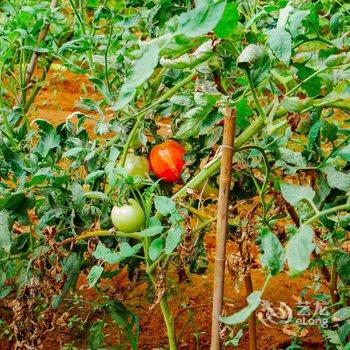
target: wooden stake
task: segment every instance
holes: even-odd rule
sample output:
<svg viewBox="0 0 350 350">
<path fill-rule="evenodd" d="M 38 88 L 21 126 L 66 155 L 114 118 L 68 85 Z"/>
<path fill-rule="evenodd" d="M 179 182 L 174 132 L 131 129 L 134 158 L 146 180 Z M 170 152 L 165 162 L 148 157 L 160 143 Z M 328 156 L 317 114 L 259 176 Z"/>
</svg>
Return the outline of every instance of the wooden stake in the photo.
<svg viewBox="0 0 350 350">
<path fill-rule="evenodd" d="M 225 119 L 222 149 L 221 165 L 219 189 L 217 224 L 216 239 L 214 277 L 213 296 L 212 321 L 211 338 L 211 350 L 220 350 L 220 323 L 218 318 L 221 314 L 223 301 L 224 281 L 225 267 L 226 239 L 228 216 L 228 212 L 230 188 L 232 169 L 232 164 L 235 129 L 235 117 L 232 113 L 231 109 L 227 107 L 224 112 Z"/>
</svg>

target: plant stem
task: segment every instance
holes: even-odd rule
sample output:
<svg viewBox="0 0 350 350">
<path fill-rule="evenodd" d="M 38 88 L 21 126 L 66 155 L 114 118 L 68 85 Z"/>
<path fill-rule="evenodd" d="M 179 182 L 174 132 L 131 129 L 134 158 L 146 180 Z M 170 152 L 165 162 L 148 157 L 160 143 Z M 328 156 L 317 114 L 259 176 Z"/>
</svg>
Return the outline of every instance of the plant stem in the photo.
<svg viewBox="0 0 350 350">
<path fill-rule="evenodd" d="M 348 203 L 346 204 L 345 204 L 337 206 L 321 211 L 318 212 L 304 223 L 304 225 L 309 225 L 321 217 L 324 216 L 334 213 L 338 211 L 346 210 L 350 210 L 350 204 Z"/>
<path fill-rule="evenodd" d="M 211 334 L 211 350 L 220 350 L 220 324 L 219 317 L 222 311 L 224 284 L 225 265 L 226 245 L 226 237 L 228 222 L 228 212 L 230 189 L 232 170 L 232 164 L 235 129 L 235 117 L 233 114 L 231 109 L 227 107 L 225 110 L 225 119 L 223 139 L 222 163 L 220 175 L 219 193 L 218 204 L 217 225 L 215 251 L 214 280 L 213 291 L 212 323 Z"/>
<path fill-rule="evenodd" d="M 176 340 L 175 335 L 175 331 L 174 318 L 169 307 L 167 297 L 165 294 L 161 299 L 160 301 L 160 305 L 163 316 L 166 326 L 169 345 L 169 350 L 177 350 Z"/>
<path fill-rule="evenodd" d="M 109 94 L 111 93 L 111 88 L 108 71 L 108 51 L 110 47 L 113 33 L 113 27 L 114 29 L 113 23 L 110 27 L 110 30 L 107 45 L 104 54 L 105 68 L 104 66 L 105 73 L 105 77 L 108 90 Z"/>
<path fill-rule="evenodd" d="M 125 233 L 117 231 L 113 229 L 109 230 L 102 230 L 88 231 L 78 236 L 68 238 L 62 241 L 57 243 L 58 246 L 62 246 L 69 243 L 75 242 L 79 240 L 83 240 L 87 238 L 94 237 L 111 236 L 115 236 L 125 238 L 132 238 L 140 240 L 141 238 L 140 234 L 136 232 L 134 233 Z"/>
<path fill-rule="evenodd" d="M 266 120 L 266 116 L 264 111 L 261 106 L 257 95 L 256 92 L 253 81 L 251 76 L 250 69 L 246 69 L 245 71 L 248 79 L 249 84 L 253 97 L 257 109 L 260 117 L 264 117 Z"/>
</svg>

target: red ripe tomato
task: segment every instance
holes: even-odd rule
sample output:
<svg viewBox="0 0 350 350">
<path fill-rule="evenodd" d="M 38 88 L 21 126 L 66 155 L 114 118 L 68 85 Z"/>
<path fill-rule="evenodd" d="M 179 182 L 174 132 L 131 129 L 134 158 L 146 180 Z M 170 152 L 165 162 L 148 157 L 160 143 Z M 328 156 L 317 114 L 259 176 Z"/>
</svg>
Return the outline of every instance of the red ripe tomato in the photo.
<svg viewBox="0 0 350 350">
<path fill-rule="evenodd" d="M 153 147 L 149 155 L 150 163 L 153 172 L 157 177 L 162 179 L 167 182 L 177 182 L 180 178 L 181 172 L 185 162 L 183 158 L 185 153 L 185 150 L 183 146 L 177 142 L 173 140 L 168 140 L 164 142 Z"/>
</svg>

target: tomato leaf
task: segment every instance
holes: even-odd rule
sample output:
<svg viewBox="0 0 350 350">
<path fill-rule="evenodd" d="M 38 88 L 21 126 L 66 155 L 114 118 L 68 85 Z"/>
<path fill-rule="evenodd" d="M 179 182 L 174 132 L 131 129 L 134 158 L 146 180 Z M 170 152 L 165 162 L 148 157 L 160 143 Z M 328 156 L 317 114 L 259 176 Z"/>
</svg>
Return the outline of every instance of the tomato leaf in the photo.
<svg viewBox="0 0 350 350">
<path fill-rule="evenodd" d="M 60 137 L 55 129 L 51 124 L 44 120 L 39 119 L 34 122 L 39 126 L 40 130 L 39 135 L 40 133 L 40 138 L 34 151 L 44 158 L 47 156 L 50 150 L 56 148 L 60 143 Z"/>
<path fill-rule="evenodd" d="M 344 147 L 339 149 L 336 153 L 338 155 L 345 160 L 349 162 L 350 162 L 350 144 Z"/>
<path fill-rule="evenodd" d="M 202 35 L 206 34 L 214 29 L 219 22 L 223 14 L 225 9 L 226 1 L 220 0 L 214 3 L 201 4 L 202 6 L 196 8 L 190 11 L 181 14 L 178 19 L 178 25 L 177 34 L 184 34 L 188 37 L 193 38 Z"/>
<path fill-rule="evenodd" d="M 131 72 L 122 86 L 120 92 L 117 102 L 113 104 L 112 109 L 115 110 L 119 110 L 125 107 L 134 97 L 136 93 L 136 89 L 149 79 L 153 73 L 155 68 L 158 64 L 159 56 L 159 47 L 155 45 L 150 45 L 144 53 L 136 62 L 131 70 Z"/>
<path fill-rule="evenodd" d="M 304 186 L 294 185 L 286 183 L 282 183 L 280 187 L 281 187 L 281 191 L 283 196 L 287 202 L 294 206 L 300 201 L 304 199 L 309 200 L 307 201 L 312 202 L 315 196 L 315 193 L 313 189 L 309 186 Z"/>
<path fill-rule="evenodd" d="M 92 254 L 96 259 L 100 259 L 110 264 L 113 264 L 119 262 L 119 255 L 115 252 L 106 247 L 100 242 L 99 242 L 95 250 Z"/>
<path fill-rule="evenodd" d="M 164 196 L 155 196 L 154 203 L 156 210 L 160 212 L 163 216 L 167 216 L 169 215 L 176 209 L 175 204 L 172 199 L 169 198 Z"/>
<path fill-rule="evenodd" d="M 85 179 L 85 183 L 88 183 L 93 182 L 98 178 L 104 175 L 105 171 L 103 170 L 97 170 L 87 175 Z"/>
<path fill-rule="evenodd" d="M 316 71 L 315 70 L 306 66 L 305 64 L 295 63 L 295 67 L 296 67 L 298 71 L 297 74 L 298 78 L 302 81 L 302 86 L 310 97 L 314 97 L 320 94 L 321 90 L 321 83 L 320 79 L 316 76 L 304 83 L 303 81 Z"/>
<path fill-rule="evenodd" d="M 343 321 L 350 318 L 350 307 L 344 307 L 338 310 L 332 315 L 332 319 L 334 322 L 338 322 Z"/>
<path fill-rule="evenodd" d="M 345 191 L 345 192 L 350 191 L 350 174 L 344 173 L 337 170 L 335 168 L 331 166 L 327 166 L 327 167 L 321 170 L 325 173 L 326 173 L 327 177 L 327 181 L 330 187 L 340 189 L 338 190 Z"/>
<path fill-rule="evenodd" d="M 165 253 L 168 254 L 172 253 L 175 249 L 181 240 L 181 236 L 183 232 L 183 229 L 179 226 L 175 226 L 177 227 L 171 227 L 166 238 L 165 247 Z"/>
<path fill-rule="evenodd" d="M 69 255 L 67 259 L 65 259 L 62 265 L 62 270 L 66 275 L 66 281 L 61 291 L 61 295 L 57 295 L 53 297 L 52 306 L 55 310 L 59 307 L 64 297 L 68 292 L 71 289 L 75 288 L 78 278 L 80 271 L 80 265 L 81 259 L 77 253 L 74 252 Z"/>
<path fill-rule="evenodd" d="M 237 109 L 237 125 L 243 130 L 247 128 L 250 124 L 249 117 L 253 116 L 253 111 L 248 104 L 246 98 L 242 98 L 236 105 Z"/>
<path fill-rule="evenodd" d="M 296 37 L 299 33 L 300 35 L 300 30 L 298 30 L 303 20 L 305 20 L 310 13 L 310 11 L 308 10 L 296 10 L 298 11 L 294 11 L 289 17 L 288 24 L 289 22 L 289 30 L 293 37 Z"/>
<path fill-rule="evenodd" d="M 129 310 L 121 303 L 115 300 L 110 299 L 106 306 L 114 322 L 122 328 L 125 332 L 130 342 L 130 344 L 133 350 L 136 350 L 137 348 L 139 336 L 139 321 L 137 316 Z"/>
<path fill-rule="evenodd" d="M 244 308 L 242 309 L 238 312 L 230 316 L 223 317 L 221 316 L 220 315 L 219 320 L 225 324 L 230 325 L 234 325 L 242 323 L 246 321 L 250 316 L 259 306 L 260 305 L 262 292 L 260 291 L 253 291 L 247 298 L 248 305 Z"/>
<path fill-rule="evenodd" d="M 239 18 L 238 9 L 237 10 L 238 4 L 236 3 L 227 2 L 226 4 L 224 12 L 219 22 L 216 26 L 214 30 L 214 33 L 220 38 L 225 39 L 230 38 L 234 34 L 237 27 Z"/>
<path fill-rule="evenodd" d="M 292 43 L 291 37 L 289 33 L 285 30 L 280 28 L 275 28 L 267 32 L 268 38 L 268 44 L 275 56 L 287 65 L 289 65 L 291 55 Z"/>
<path fill-rule="evenodd" d="M 155 236 L 159 234 L 163 231 L 163 227 L 160 225 L 158 226 L 152 226 L 146 229 L 141 231 L 140 234 L 142 236 L 148 237 Z"/>
<path fill-rule="evenodd" d="M 336 263 L 337 261 L 337 273 L 338 273 L 341 280 L 345 285 L 350 285 L 350 256 L 349 254 L 341 253 L 337 256 Z"/>
<path fill-rule="evenodd" d="M 290 239 L 287 244 L 286 255 L 291 276 L 292 275 L 297 275 L 301 273 L 307 269 L 310 263 L 310 257 L 313 250 L 315 246 L 313 243 L 313 237 L 314 233 L 312 227 L 303 225 Z"/>
<path fill-rule="evenodd" d="M 162 252 L 164 244 L 164 242 L 163 238 L 159 237 L 152 241 L 149 247 L 149 255 L 151 260 L 154 261 L 159 257 Z"/>
<path fill-rule="evenodd" d="M 103 348 L 104 341 L 104 337 L 103 330 L 105 324 L 103 320 L 99 320 L 95 322 L 94 322 L 89 331 L 89 340 L 88 338 L 89 344 L 89 348 L 92 350 L 98 350 L 102 348 Z"/>
<path fill-rule="evenodd" d="M 251 44 L 243 49 L 243 50 L 240 54 L 237 59 L 237 65 L 239 68 L 246 69 L 251 68 L 260 60 L 263 55 L 263 52 L 260 47 L 254 44 Z"/>
<path fill-rule="evenodd" d="M 90 271 L 87 277 L 87 280 L 90 288 L 96 285 L 96 284 L 100 278 L 103 272 L 103 267 L 100 265 L 94 265 L 90 270 Z"/>
<path fill-rule="evenodd" d="M 269 230 L 265 228 L 260 231 L 261 239 L 261 247 L 264 253 L 260 255 L 260 259 L 262 266 L 267 267 L 270 271 L 271 275 L 273 276 L 279 273 L 283 268 L 284 263 L 285 259 L 285 252 L 279 240 L 276 235 Z"/>
</svg>

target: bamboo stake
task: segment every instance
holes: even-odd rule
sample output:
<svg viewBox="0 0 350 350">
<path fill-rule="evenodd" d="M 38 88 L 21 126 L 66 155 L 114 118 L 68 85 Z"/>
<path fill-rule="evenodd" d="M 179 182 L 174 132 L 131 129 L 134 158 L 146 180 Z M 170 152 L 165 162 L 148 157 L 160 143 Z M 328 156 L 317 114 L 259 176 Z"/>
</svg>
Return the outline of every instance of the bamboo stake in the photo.
<svg viewBox="0 0 350 350">
<path fill-rule="evenodd" d="M 224 130 L 222 148 L 220 179 L 218 205 L 217 225 L 216 238 L 215 258 L 214 275 L 213 298 L 212 318 L 211 341 L 211 350 L 220 350 L 220 323 L 218 318 L 221 314 L 223 301 L 225 262 L 226 238 L 229 200 L 232 166 L 232 160 L 234 151 L 235 117 L 230 108 L 227 107 L 224 112 L 225 118 Z"/>
</svg>

